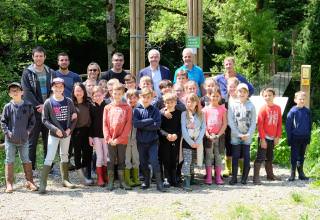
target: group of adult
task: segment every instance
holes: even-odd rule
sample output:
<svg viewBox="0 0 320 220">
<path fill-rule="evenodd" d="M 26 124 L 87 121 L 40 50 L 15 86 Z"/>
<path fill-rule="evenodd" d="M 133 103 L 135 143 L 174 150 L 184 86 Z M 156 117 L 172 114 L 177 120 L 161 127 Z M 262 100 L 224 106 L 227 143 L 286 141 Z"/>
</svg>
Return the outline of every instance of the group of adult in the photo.
<svg viewBox="0 0 320 220">
<path fill-rule="evenodd" d="M 70 70 L 69 71 L 70 61 L 68 54 L 63 52 L 58 54 L 57 58 L 57 62 L 59 69 L 55 71 L 45 65 L 46 55 L 44 48 L 37 46 L 32 51 L 32 55 L 33 63 L 23 70 L 21 79 L 21 83 L 24 93 L 24 99 L 34 105 L 36 120 L 35 126 L 29 136 L 29 156 L 32 163 L 33 170 L 36 169 L 36 161 L 37 143 L 41 132 L 42 136 L 45 157 L 47 150 L 48 131 L 41 121 L 41 114 L 44 102 L 50 95 L 52 78 L 59 77 L 64 80 L 65 88 L 64 92 L 66 97 L 71 97 L 72 90 L 74 83 L 82 81 L 80 75 Z M 179 71 L 183 70 L 187 72 L 188 79 L 196 82 L 199 89 L 198 93 L 200 97 L 205 92 L 203 86 L 205 79 L 204 73 L 200 67 L 194 64 L 194 56 L 192 48 L 185 48 L 182 53 L 183 65 L 175 71 L 173 78 L 169 68 L 159 64 L 161 58 L 159 50 L 153 49 L 148 52 L 148 57 L 149 65 L 145 68 L 139 71 L 136 76 L 138 85 L 141 77 L 146 76 L 150 76 L 153 83 L 154 90 L 159 97 L 161 94 L 159 87 L 160 81 L 166 79 L 176 81 L 176 76 Z M 113 54 L 112 59 L 112 67 L 109 71 L 101 72 L 100 66 L 94 62 L 89 63 L 87 70 L 87 80 L 95 81 L 97 83 L 100 79 L 108 80 L 115 78 L 124 84 L 124 77 L 129 73 L 125 71 L 123 67 L 124 63 L 124 55 L 118 52 Z M 235 63 L 233 58 L 226 58 L 224 62 L 225 72 L 214 77 L 219 84 L 223 99 L 227 96 L 227 79 L 231 77 L 237 77 L 239 81 L 248 84 L 250 95 L 253 94 L 253 86 L 240 74 L 236 72 L 234 67 Z"/>
</svg>

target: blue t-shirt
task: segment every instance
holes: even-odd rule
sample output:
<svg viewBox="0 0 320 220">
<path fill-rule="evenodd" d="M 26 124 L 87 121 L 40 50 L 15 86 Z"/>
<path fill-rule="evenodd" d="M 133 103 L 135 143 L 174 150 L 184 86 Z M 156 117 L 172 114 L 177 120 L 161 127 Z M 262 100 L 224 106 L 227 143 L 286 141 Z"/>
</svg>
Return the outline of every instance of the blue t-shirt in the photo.
<svg viewBox="0 0 320 220">
<path fill-rule="evenodd" d="M 197 92 L 199 97 L 201 95 L 200 86 L 204 83 L 205 79 L 202 69 L 198 66 L 197 65 L 193 65 L 192 69 L 190 70 L 184 65 L 183 65 L 175 71 L 174 79 L 174 83 L 176 82 L 176 78 L 177 74 L 180 70 L 184 70 L 187 71 L 188 75 L 188 79 L 191 80 L 195 81 L 198 85 L 198 90 Z"/>
<path fill-rule="evenodd" d="M 68 113 L 68 103 L 66 98 L 65 97 L 62 101 L 58 101 L 51 97 L 50 100 L 52 107 L 53 113 L 60 124 L 65 131 L 67 129 Z"/>
<path fill-rule="evenodd" d="M 73 86 L 76 82 L 81 82 L 81 79 L 79 75 L 78 74 L 71 71 L 70 70 L 68 74 L 63 74 L 58 70 L 56 71 L 55 72 L 55 78 L 58 77 L 63 79 L 64 81 L 65 87 L 64 92 L 64 96 L 71 98 L 72 94 Z"/>
</svg>

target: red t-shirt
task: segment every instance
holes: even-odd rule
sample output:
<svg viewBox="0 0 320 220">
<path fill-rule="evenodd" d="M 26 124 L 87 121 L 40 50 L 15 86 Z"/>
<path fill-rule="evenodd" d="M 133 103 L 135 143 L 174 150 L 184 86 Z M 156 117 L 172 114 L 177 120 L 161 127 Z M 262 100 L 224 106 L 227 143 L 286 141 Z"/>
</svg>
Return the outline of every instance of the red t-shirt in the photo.
<svg viewBox="0 0 320 220">
<path fill-rule="evenodd" d="M 266 105 L 262 106 L 259 112 L 258 117 L 258 127 L 259 137 L 262 139 L 266 139 L 264 138 L 270 139 L 279 138 L 281 137 L 282 129 L 282 119 L 281 108 L 277 105 L 274 104 L 271 106 Z"/>
</svg>

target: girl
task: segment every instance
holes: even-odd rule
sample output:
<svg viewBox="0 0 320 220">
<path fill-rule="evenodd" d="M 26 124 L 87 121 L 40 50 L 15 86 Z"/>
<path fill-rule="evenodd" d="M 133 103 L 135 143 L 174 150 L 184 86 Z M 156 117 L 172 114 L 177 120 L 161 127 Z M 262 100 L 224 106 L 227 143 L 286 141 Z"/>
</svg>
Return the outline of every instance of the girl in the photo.
<svg viewBox="0 0 320 220">
<path fill-rule="evenodd" d="M 106 102 L 104 100 L 104 92 L 103 88 L 99 86 L 95 86 L 92 93 L 93 103 L 90 108 L 91 124 L 90 128 L 89 141 L 90 146 L 94 147 L 96 151 L 96 157 L 97 155 L 96 164 L 96 171 L 98 179 L 98 185 L 103 187 L 107 181 L 107 170 L 108 150 L 107 145 L 104 139 L 103 130 L 103 121 L 102 123 L 103 117 L 104 107 L 106 106 Z"/>
<path fill-rule="evenodd" d="M 89 185 L 93 184 L 91 177 L 91 163 L 93 150 L 89 145 L 89 128 L 91 123 L 90 112 L 90 102 L 87 96 L 87 93 L 85 87 L 82 83 L 77 82 L 74 85 L 72 93 L 72 98 L 74 103 L 78 118 L 77 122 L 76 127 L 73 133 L 71 142 L 74 147 L 74 154 L 75 164 L 79 177 L 84 185 Z"/>
<path fill-rule="evenodd" d="M 219 185 L 223 184 L 223 180 L 221 178 L 221 174 L 222 162 L 220 154 L 221 154 L 224 141 L 223 142 L 224 137 L 224 133 L 227 126 L 227 118 L 226 114 L 227 111 L 224 105 L 220 105 L 219 103 L 221 99 L 221 91 L 217 88 L 213 88 L 209 97 L 211 103 L 203 109 L 204 116 L 206 124 L 206 134 L 204 139 L 205 153 L 206 174 L 206 178 L 205 183 L 211 185 L 212 183 L 212 163 L 214 159 L 215 165 L 215 184 Z"/>
<path fill-rule="evenodd" d="M 182 138 L 183 136 L 182 144 L 183 156 L 184 160 L 182 168 L 182 172 L 184 176 L 184 189 L 191 192 L 190 184 L 191 178 L 191 174 L 193 171 L 194 158 L 193 155 L 197 154 L 197 161 L 198 165 L 202 166 L 202 157 L 203 149 L 202 140 L 205 133 L 205 121 L 202 114 L 200 106 L 200 102 L 198 97 L 196 93 L 191 93 L 186 96 L 186 111 L 183 112 L 181 116 L 181 120 Z"/>
</svg>

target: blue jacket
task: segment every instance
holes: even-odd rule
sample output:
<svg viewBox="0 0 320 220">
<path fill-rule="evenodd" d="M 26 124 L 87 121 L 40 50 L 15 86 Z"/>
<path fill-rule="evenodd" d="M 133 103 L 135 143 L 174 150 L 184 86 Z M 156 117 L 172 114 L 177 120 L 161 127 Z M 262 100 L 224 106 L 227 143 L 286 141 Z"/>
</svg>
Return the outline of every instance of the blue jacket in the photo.
<svg viewBox="0 0 320 220">
<path fill-rule="evenodd" d="M 149 144 L 154 143 L 158 141 L 158 130 L 160 129 L 161 121 L 161 115 L 159 110 L 155 107 L 151 105 L 146 108 L 144 108 L 142 104 L 139 103 L 135 109 L 134 108 L 133 117 L 133 126 L 138 129 L 137 130 L 136 135 L 136 139 L 138 144 Z"/>
<path fill-rule="evenodd" d="M 310 143 L 311 135 L 312 124 L 311 111 L 307 108 L 305 107 L 301 108 L 296 107 L 298 106 L 293 106 L 290 110 L 287 116 L 286 125 L 287 138 L 289 145 L 292 145 L 292 142 L 294 138 L 305 139 L 307 142 L 308 145 Z"/>
<path fill-rule="evenodd" d="M 152 79 L 152 71 L 150 66 L 149 66 L 145 68 L 141 70 L 140 70 L 138 75 L 137 82 L 139 84 L 141 77 L 146 76 L 150 76 Z M 171 76 L 170 71 L 167 67 L 160 65 L 159 66 L 162 80 L 166 79 L 171 80 Z"/>
</svg>

